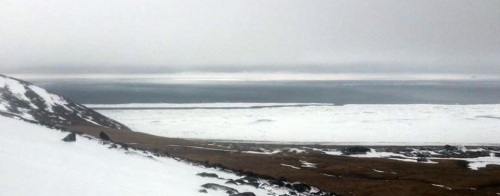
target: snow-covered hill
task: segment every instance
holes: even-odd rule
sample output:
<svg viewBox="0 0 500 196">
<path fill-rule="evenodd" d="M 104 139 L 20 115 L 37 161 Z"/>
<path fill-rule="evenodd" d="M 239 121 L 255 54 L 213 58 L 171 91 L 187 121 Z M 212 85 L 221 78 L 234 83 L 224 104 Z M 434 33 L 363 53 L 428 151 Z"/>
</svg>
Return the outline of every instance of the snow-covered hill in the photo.
<svg viewBox="0 0 500 196">
<path fill-rule="evenodd" d="M 58 127 L 72 125 L 97 126 L 128 130 L 128 128 L 120 123 L 104 116 L 82 105 L 69 100 L 27 82 L 2 75 L 0 75 L 0 115 L 19 118 L 29 121 L 44 124 L 53 127 Z"/>
<path fill-rule="evenodd" d="M 139 195 L 146 195 L 150 196 L 159 195 L 193 196 L 200 195 L 240 196 L 273 195 L 293 194 L 301 196 L 317 192 L 318 190 L 314 188 L 306 193 L 299 193 L 289 188 L 272 185 L 268 180 L 236 175 L 226 171 L 198 166 L 171 158 L 158 156 L 151 153 L 132 149 L 128 149 L 116 144 L 104 142 L 86 135 L 76 135 L 76 142 L 65 142 L 61 140 L 69 133 L 51 129 L 19 120 L 0 116 L 0 142 L 2 146 L 0 150 L 0 195 L 83 195 L 106 195 L 110 196 Z M 259 186 L 254 186 L 244 183 L 253 179 Z M 321 192 L 316 195 L 330 195 Z"/>
</svg>

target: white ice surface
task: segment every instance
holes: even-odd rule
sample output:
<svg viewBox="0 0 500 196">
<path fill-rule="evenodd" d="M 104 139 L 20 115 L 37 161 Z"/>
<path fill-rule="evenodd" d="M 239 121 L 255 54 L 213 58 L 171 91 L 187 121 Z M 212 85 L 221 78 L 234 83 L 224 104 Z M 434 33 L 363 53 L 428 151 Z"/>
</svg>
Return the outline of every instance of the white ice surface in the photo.
<svg viewBox="0 0 500 196">
<path fill-rule="evenodd" d="M 267 195 L 268 191 L 263 189 L 259 189 L 249 186 L 226 185 L 224 180 L 200 177 L 195 174 L 202 172 L 217 173 L 220 177 L 236 179 L 240 178 L 235 175 L 217 170 L 198 167 L 168 158 L 147 158 L 139 153 L 126 155 L 124 150 L 110 149 L 95 140 L 91 140 L 78 136 L 76 142 L 67 143 L 60 140 L 68 134 L 21 121 L 0 116 L 0 179 L 0 195 L 14 195 L 18 196 L 31 195 L 47 196 L 58 195 L 95 195 L 124 196 L 146 195 L 150 196 L 159 195 L 193 196 L 198 195 L 221 195 L 228 196 L 225 192 L 208 190 L 208 194 L 198 192 L 204 183 L 216 183 L 235 188 L 241 192 L 250 191 L 258 195 Z M 286 193 L 286 190 L 270 190 L 278 195 Z"/>
<path fill-rule="evenodd" d="M 228 108 L 235 107 L 256 107 L 254 106 L 260 107 L 283 106 L 287 106 L 294 107 L 292 106 L 314 105 L 320 106 L 323 105 L 334 105 L 332 104 L 322 104 L 314 103 L 306 104 L 296 103 L 298 104 L 290 103 L 190 103 L 184 104 L 162 103 L 131 103 L 129 104 L 86 104 L 87 107 L 92 108 L 223 108 L 230 107 Z"/>
<path fill-rule="evenodd" d="M 103 114 L 125 124 L 134 130 L 155 135 L 171 137 L 225 140 L 241 140 L 283 142 L 318 142 L 340 144 L 344 143 L 422 145 L 467 144 L 496 145 L 500 144 L 497 138 L 500 138 L 500 105 L 347 105 L 343 106 L 317 106 L 250 109 L 181 109 L 105 110 L 98 110 Z M 218 103 L 220 104 L 173 104 L 179 107 L 238 107 L 233 104 Z M 125 107 L 135 107 L 138 105 L 130 104 Z M 120 108 L 118 104 L 109 107 Z M 249 107 L 253 104 L 242 104 Z M 142 103 L 141 108 L 148 105 Z M 148 107 L 158 106 L 154 104 Z"/>
</svg>

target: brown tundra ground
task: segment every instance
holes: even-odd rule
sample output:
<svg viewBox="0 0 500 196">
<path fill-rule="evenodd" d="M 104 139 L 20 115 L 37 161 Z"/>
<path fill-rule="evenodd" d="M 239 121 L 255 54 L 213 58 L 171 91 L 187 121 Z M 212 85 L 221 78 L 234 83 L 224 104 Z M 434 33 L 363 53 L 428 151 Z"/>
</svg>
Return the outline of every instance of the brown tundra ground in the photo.
<svg viewBox="0 0 500 196">
<path fill-rule="evenodd" d="M 188 140 L 162 137 L 141 133 L 110 129 L 103 129 L 92 127 L 75 126 L 67 128 L 96 136 L 102 131 L 106 132 L 115 143 L 121 143 L 141 149 L 203 163 L 207 165 L 226 167 L 236 171 L 250 172 L 259 175 L 285 179 L 289 181 L 299 181 L 339 195 L 378 195 L 383 196 L 430 195 L 443 196 L 476 195 L 480 196 L 489 195 L 500 195 L 500 166 L 490 165 L 479 170 L 472 170 L 455 160 L 437 160 L 438 164 L 429 164 L 406 162 L 376 158 L 358 158 L 328 155 L 317 152 L 299 153 L 279 153 L 270 155 L 241 153 L 248 148 L 269 147 L 269 144 L 253 144 L 229 143 L 198 140 Z M 316 164 L 316 168 L 301 167 L 301 160 Z M 274 148 L 281 146 L 285 149 L 286 145 L 273 145 Z"/>
</svg>

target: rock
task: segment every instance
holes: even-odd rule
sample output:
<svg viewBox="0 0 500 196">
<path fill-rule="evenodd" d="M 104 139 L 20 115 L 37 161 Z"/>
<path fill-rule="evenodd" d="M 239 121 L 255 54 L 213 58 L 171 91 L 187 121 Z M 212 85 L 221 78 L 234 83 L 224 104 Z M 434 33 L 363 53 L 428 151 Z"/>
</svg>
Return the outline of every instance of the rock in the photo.
<svg viewBox="0 0 500 196">
<path fill-rule="evenodd" d="M 457 147 L 448 145 L 445 145 L 444 148 L 444 150 L 451 152 L 453 151 L 457 151 L 459 149 Z"/>
<path fill-rule="evenodd" d="M 417 160 L 417 162 L 428 162 L 428 159 L 425 157 L 418 157 Z"/>
<path fill-rule="evenodd" d="M 248 185 L 253 187 L 258 188 L 260 184 L 255 182 L 247 182 L 249 183 L 245 183 L 241 185 Z"/>
<path fill-rule="evenodd" d="M 64 142 L 75 142 L 76 140 L 76 134 L 74 133 L 70 133 L 70 134 L 66 136 L 66 137 L 62 139 Z"/>
<path fill-rule="evenodd" d="M 250 192 L 244 192 L 242 193 L 232 194 L 229 196 L 256 196 L 254 193 Z"/>
<path fill-rule="evenodd" d="M 127 144 L 121 143 L 117 143 L 121 145 L 121 148 L 128 151 L 129 146 Z"/>
<path fill-rule="evenodd" d="M 346 155 L 355 154 L 365 154 L 370 151 L 370 149 L 365 147 L 359 146 L 355 146 L 351 147 L 343 148 L 342 153 Z"/>
<path fill-rule="evenodd" d="M 241 184 L 247 183 L 245 181 L 241 179 L 237 179 L 237 180 L 234 181 Z"/>
<path fill-rule="evenodd" d="M 466 151 L 465 154 L 465 156 L 469 158 L 486 157 L 490 156 L 490 151 Z"/>
<path fill-rule="evenodd" d="M 216 191 L 219 190 L 226 191 L 226 193 L 231 194 L 229 195 L 239 193 L 236 189 L 221 185 L 213 183 L 208 183 L 203 185 L 202 186 L 202 187 L 207 189 L 216 190 Z"/>
<path fill-rule="evenodd" d="M 251 183 L 258 183 L 258 179 L 253 177 L 245 176 L 247 177 L 242 178 L 242 179 L 247 181 Z"/>
<path fill-rule="evenodd" d="M 225 184 L 230 184 L 239 185 L 236 183 L 237 182 L 232 179 L 228 180 L 230 181 L 225 182 Z"/>
<path fill-rule="evenodd" d="M 418 152 L 417 155 L 419 157 L 431 157 L 431 153 L 429 152 Z"/>
<path fill-rule="evenodd" d="M 107 148 L 111 149 L 116 149 L 118 146 L 115 144 L 113 144 L 109 147 Z"/>
<path fill-rule="evenodd" d="M 99 137 L 103 140 L 108 141 L 112 140 L 110 138 L 105 132 L 101 131 L 99 135 Z"/>
<path fill-rule="evenodd" d="M 269 183 L 275 185 L 279 186 L 280 187 L 286 186 L 285 185 L 285 183 L 281 180 L 270 180 Z"/>
<path fill-rule="evenodd" d="M 241 178 L 235 181 L 236 182 L 243 185 L 247 185 L 252 186 L 256 188 L 258 188 L 260 184 L 258 178 L 246 176 L 247 177 Z"/>
<path fill-rule="evenodd" d="M 197 175 L 202 177 L 217 178 L 218 178 L 218 175 L 214 173 L 209 173 L 201 172 L 203 173 L 198 173 Z"/>
<path fill-rule="evenodd" d="M 500 153 L 495 153 L 495 157 L 500 157 Z"/>
<path fill-rule="evenodd" d="M 311 191 L 311 187 L 308 185 L 301 183 L 297 184 L 294 184 L 292 185 L 293 189 L 300 193 L 307 192 Z"/>
<path fill-rule="evenodd" d="M 208 193 L 206 189 L 202 189 L 198 191 L 201 193 Z"/>
</svg>

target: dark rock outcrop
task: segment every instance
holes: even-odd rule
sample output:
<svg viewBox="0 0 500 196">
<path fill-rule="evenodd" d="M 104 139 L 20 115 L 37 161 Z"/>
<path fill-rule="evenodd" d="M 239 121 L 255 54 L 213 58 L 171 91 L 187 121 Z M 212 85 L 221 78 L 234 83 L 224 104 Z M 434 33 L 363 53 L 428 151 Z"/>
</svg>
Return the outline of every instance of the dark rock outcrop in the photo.
<svg viewBox="0 0 500 196">
<path fill-rule="evenodd" d="M 280 179 L 276 180 L 270 180 L 269 183 L 273 185 L 275 185 L 281 187 L 285 186 L 285 182 L 282 181 L 284 180 L 278 180 Z"/>
<path fill-rule="evenodd" d="M 247 182 L 242 179 L 238 179 L 234 181 L 241 184 L 243 184 Z"/>
<path fill-rule="evenodd" d="M 107 141 L 111 141 L 110 137 L 104 132 L 102 130 L 99 135 L 99 137 L 103 140 Z"/>
<path fill-rule="evenodd" d="M 465 156 L 469 158 L 485 157 L 490 156 L 490 151 L 466 151 L 464 154 L 463 152 L 464 156 Z"/>
<path fill-rule="evenodd" d="M 244 192 L 242 193 L 232 194 L 229 196 L 256 196 L 254 193 L 250 192 Z"/>
<path fill-rule="evenodd" d="M 425 157 L 418 157 L 417 160 L 417 162 L 428 162 L 428 159 Z"/>
<path fill-rule="evenodd" d="M 308 185 L 301 183 L 297 183 L 299 184 L 293 184 L 292 187 L 294 190 L 300 193 L 309 192 L 311 191 L 311 187 Z"/>
<path fill-rule="evenodd" d="M 76 135 L 75 133 L 72 133 L 68 134 L 65 138 L 61 139 L 65 142 L 75 142 L 76 140 Z"/>
<path fill-rule="evenodd" d="M 444 150 L 451 152 L 456 151 L 459 149 L 455 146 L 445 145 L 444 148 Z"/>
<path fill-rule="evenodd" d="M 235 194 L 239 193 L 239 191 L 233 188 L 217 184 L 213 183 L 208 183 L 201 186 L 204 188 L 214 190 L 219 190 L 224 191 L 229 194 Z"/>
<path fill-rule="evenodd" d="M 226 184 L 230 184 L 239 185 L 236 183 L 237 182 L 232 179 L 229 180 L 224 183 Z"/>
<path fill-rule="evenodd" d="M 342 153 L 346 155 L 355 154 L 365 154 L 370 151 L 370 149 L 362 146 L 351 146 L 353 147 L 348 147 L 343 149 L 342 152 Z"/>
<path fill-rule="evenodd" d="M 202 172 L 203 173 L 199 173 L 196 175 L 203 177 L 214 178 L 218 178 L 218 175 L 214 173 L 210 173 Z"/>
<path fill-rule="evenodd" d="M 206 189 L 202 189 L 198 191 L 201 193 L 208 193 Z"/>
<path fill-rule="evenodd" d="M 247 176 L 243 178 L 242 179 L 247 181 L 251 183 L 258 183 L 258 179 L 254 177 L 248 176 Z"/>
<path fill-rule="evenodd" d="M 257 178 L 249 176 L 246 176 L 246 177 L 238 179 L 235 181 L 233 182 L 236 182 L 242 185 L 247 185 L 257 188 L 260 186 L 259 180 Z"/>
</svg>

